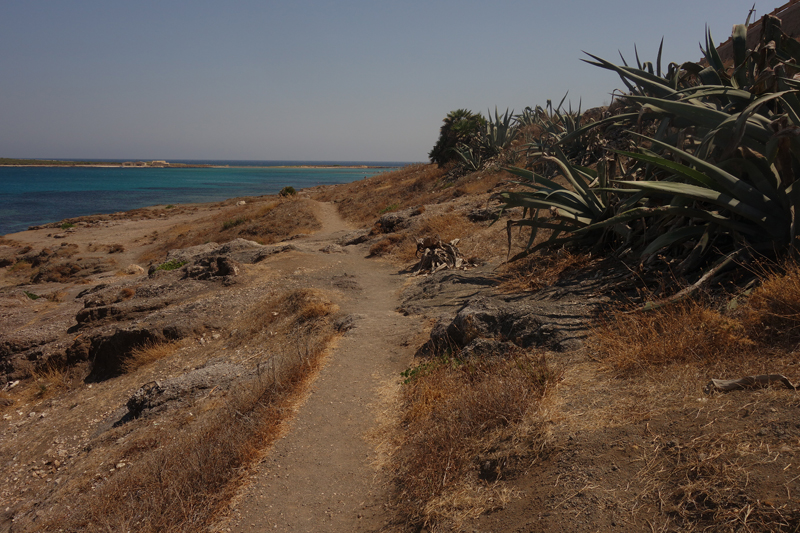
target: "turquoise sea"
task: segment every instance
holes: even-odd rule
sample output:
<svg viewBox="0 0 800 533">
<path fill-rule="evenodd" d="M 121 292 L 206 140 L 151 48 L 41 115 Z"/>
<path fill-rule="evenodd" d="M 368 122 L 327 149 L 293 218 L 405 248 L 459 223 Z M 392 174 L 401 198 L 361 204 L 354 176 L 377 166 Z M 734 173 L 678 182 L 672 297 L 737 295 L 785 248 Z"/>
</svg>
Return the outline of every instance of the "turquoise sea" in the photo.
<svg viewBox="0 0 800 533">
<path fill-rule="evenodd" d="M 85 215 L 111 213 L 154 205 L 211 202 L 235 197 L 274 194 L 287 185 L 297 189 L 324 184 L 347 183 L 403 166 L 408 163 L 390 162 L 319 162 L 277 161 L 170 161 L 174 163 L 229 165 L 229 168 L 182 168 L 0 167 L 0 235 L 22 231 L 31 226 Z M 334 165 L 347 166 L 366 165 L 380 168 L 290 168 L 304 165 Z"/>
</svg>

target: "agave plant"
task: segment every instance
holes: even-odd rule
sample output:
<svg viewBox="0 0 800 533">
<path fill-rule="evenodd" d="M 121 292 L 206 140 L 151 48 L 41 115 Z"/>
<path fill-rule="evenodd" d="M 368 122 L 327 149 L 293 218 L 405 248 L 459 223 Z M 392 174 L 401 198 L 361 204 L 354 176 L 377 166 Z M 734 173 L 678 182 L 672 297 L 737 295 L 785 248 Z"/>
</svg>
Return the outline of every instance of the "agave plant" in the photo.
<svg viewBox="0 0 800 533">
<path fill-rule="evenodd" d="M 476 171 L 480 169 L 483 163 L 483 158 L 479 150 L 475 150 L 469 146 L 461 144 L 457 146 L 454 150 L 469 170 Z"/>
<path fill-rule="evenodd" d="M 672 271 L 687 276 L 705 265 L 706 269 L 693 288 L 730 263 L 733 257 L 743 257 L 752 250 L 764 253 L 797 247 L 800 230 L 800 185 L 795 187 L 800 171 L 800 82 L 792 78 L 800 72 L 800 43 L 784 35 L 776 18 L 764 17 L 765 40 L 754 50 L 746 50 L 747 24 L 734 27 L 732 42 L 734 66 L 726 69 L 707 29 L 704 51 L 706 64 L 661 65 L 661 46 L 656 63 L 642 63 L 636 53 L 636 66 L 616 65 L 590 54 L 592 64 L 618 73 L 629 92 L 622 97 L 632 110 L 588 125 L 577 124 L 572 131 L 559 130 L 559 140 L 539 151 L 537 162 L 556 162 L 569 187 L 526 169 L 508 168 L 529 191 L 500 193 L 504 209 L 523 206 L 523 218 L 509 223 L 509 230 L 517 225 L 532 228 L 527 250 L 532 251 L 537 228 L 553 229 L 553 238 L 542 245 L 559 242 L 588 243 L 618 242 L 618 251 L 636 251 L 645 263 L 662 254 L 677 261 Z M 627 132 L 639 149 L 608 149 L 615 160 L 610 166 L 598 165 L 596 172 L 579 166 L 563 147 L 582 140 L 589 131 L 609 123 L 638 130 Z M 545 115 L 537 109 L 524 114 L 526 121 Z M 607 179 L 618 168 L 622 179 Z M 551 214 L 549 220 L 538 216 L 543 211 Z M 558 149 L 556 158 L 548 154 Z"/>
<path fill-rule="evenodd" d="M 485 134 L 480 138 L 480 146 L 483 152 L 489 157 L 496 155 L 509 146 L 517 136 L 518 130 L 517 126 L 512 123 L 514 117 L 513 111 L 509 113 L 508 108 L 503 116 L 500 116 L 496 107 L 494 115 L 494 121 L 491 120 L 487 121 Z M 491 119 L 491 112 L 489 112 L 489 116 Z"/>
<path fill-rule="evenodd" d="M 570 186 L 563 186 L 552 180 L 533 171 L 517 167 L 508 167 L 504 169 L 522 180 L 515 182 L 528 190 L 520 191 L 503 191 L 494 196 L 501 202 L 501 213 L 516 206 L 524 208 L 521 219 L 507 221 L 507 229 L 510 253 L 513 227 L 528 228 L 530 232 L 524 255 L 531 253 L 540 247 L 592 239 L 597 246 L 603 241 L 586 231 L 579 231 L 594 227 L 611 215 L 607 193 L 607 177 L 604 164 L 600 164 L 596 170 L 571 164 L 563 152 L 556 147 L 554 156 L 541 155 L 538 162 L 554 164 Z M 533 246 L 539 229 L 552 229 L 550 238 L 539 245 Z M 614 231 L 620 231 L 620 227 L 614 226 Z"/>
</svg>

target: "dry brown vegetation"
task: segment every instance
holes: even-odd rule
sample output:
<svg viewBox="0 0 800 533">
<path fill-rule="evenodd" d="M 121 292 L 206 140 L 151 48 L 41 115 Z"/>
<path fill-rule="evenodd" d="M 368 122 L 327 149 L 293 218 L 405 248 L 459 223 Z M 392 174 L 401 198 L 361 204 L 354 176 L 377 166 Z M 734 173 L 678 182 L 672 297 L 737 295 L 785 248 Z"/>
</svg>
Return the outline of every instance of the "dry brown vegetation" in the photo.
<svg viewBox="0 0 800 533">
<path fill-rule="evenodd" d="M 439 168 L 435 165 L 425 165 L 419 164 L 406 166 L 399 170 L 378 175 L 361 181 L 325 188 L 312 196 L 315 200 L 335 202 L 340 214 L 347 220 L 363 225 L 371 225 L 384 212 L 440 203 L 467 195 L 480 195 L 493 190 L 505 177 L 503 173 L 495 172 L 475 173 L 453 180 L 447 177 L 448 168 Z"/>
<path fill-rule="evenodd" d="M 556 379 L 540 354 L 520 352 L 481 359 L 458 360 L 446 357 L 431 360 L 406 373 L 407 379 L 401 394 L 398 427 L 392 436 L 395 450 L 390 467 L 394 474 L 394 505 L 403 526 L 414 528 L 425 527 L 432 531 L 458 530 L 465 520 L 503 506 L 513 494 L 499 480 L 518 467 L 522 461 L 532 461 L 545 444 L 546 432 L 539 410 L 540 402 Z"/>
<path fill-rule="evenodd" d="M 499 271 L 499 275 L 502 280 L 501 291 L 508 292 L 535 291 L 554 284 L 563 276 L 585 267 L 592 261 L 591 255 L 562 248 L 546 254 L 533 254 L 519 260 L 503 264 Z"/>
<path fill-rule="evenodd" d="M 176 343 L 147 341 L 143 345 L 133 349 L 130 355 L 126 358 L 122 364 L 122 368 L 124 372 L 132 372 L 144 366 L 159 360 L 173 355 L 177 349 Z"/>
<path fill-rule="evenodd" d="M 90 531 L 189 532 L 204 531 L 236 492 L 249 468 L 280 433 L 285 418 L 319 368 L 324 351 L 335 333 L 332 321 L 337 308 L 322 290 L 301 289 L 270 296 L 243 312 L 230 336 L 201 347 L 182 346 L 178 343 L 146 345 L 135 351 L 128 362 L 127 374 L 115 379 L 120 383 L 97 385 L 94 394 L 62 370 L 42 369 L 23 394 L 33 394 L 39 401 L 51 397 L 53 406 L 79 400 L 71 395 L 106 394 L 105 389 L 140 383 L 160 365 L 164 371 L 176 357 L 199 365 L 220 352 L 257 345 L 261 348 L 238 363 L 256 366 L 227 390 L 211 390 L 202 398 L 193 400 L 189 410 L 172 410 L 154 417 L 136 418 L 93 439 L 91 445 L 70 462 L 75 474 L 47 493 L 48 502 L 36 513 L 14 523 L 22 531 Z M 52 461 L 43 466 L 43 475 L 56 477 L 64 467 Z M 24 507 L 42 504 L 31 500 Z"/>
<path fill-rule="evenodd" d="M 598 323 L 594 333 L 596 355 L 618 371 L 628 373 L 675 363 L 684 364 L 699 364 L 703 366 L 734 367 L 744 364 L 754 370 L 768 366 L 770 358 L 779 356 L 781 349 L 791 351 L 800 337 L 800 266 L 791 260 L 768 273 L 764 271 L 764 277 L 758 287 L 733 299 L 715 303 L 708 299 L 696 299 L 674 303 L 652 311 L 635 311 L 623 310 Z"/>
<path fill-rule="evenodd" d="M 234 204 L 221 207 L 220 212 L 189 225 L 179 225 L 171 227 L 165 234 L 153 235 L 152 246 L 139 258 L 144 262 L 151 262 L 163 259 L 169 250 L 212 242 L 224 243 L 237 238 L 243 238 L 265 244 L 271 244 L 301 233 L 312 233 L 321 227 L 307 201 L 293 197 L 277 199 L 252 200 L 240 207 Z"/>
<path fill-rule="evenodd" d="M 638 516 L 651 516 L 647 523 L 658 531 L 796 531 L 800 524 L 800 509 L 797 504 L 798 478 L 793 456 L 800 442 L 782 427 L 791 427 L 795 403 L 786 404 L 787 394 L 793 399 L 796 393 L 778 389 L 697 398 L 697 389 L 710 377 L 742 377 L 755 374 L 782 373 L 797 367 L 795 349 L 800 338 L 800 288 L 797 263 L 791 261 L 766 271 L 758 287 L 733 299 L 713 300 L 708 298 L 679 302 L 651 311 L 621 311 L 599 322 L 594 331 L 591 352 L 611 370 L 619 384 L 619 399 L 624 402 L 627 393 L 639 396 L 627 410 L 634 420 L 648 420 L 646 436 L 651 445 L 643 447 L 634 480 L 643 488 L 631 503 Z"/>
</svg>

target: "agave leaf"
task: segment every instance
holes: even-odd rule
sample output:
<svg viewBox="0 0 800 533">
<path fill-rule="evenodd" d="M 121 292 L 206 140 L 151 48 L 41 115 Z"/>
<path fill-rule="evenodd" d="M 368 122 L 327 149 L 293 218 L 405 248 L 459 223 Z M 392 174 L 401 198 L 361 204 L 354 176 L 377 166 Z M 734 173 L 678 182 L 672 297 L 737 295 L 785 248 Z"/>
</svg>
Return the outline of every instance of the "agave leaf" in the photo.
<svg viewBox="0 0 800 533">
<path fill-rule="evenodd" d="M 628 157 L 653 164 L 661 168 L 674 171 L 706 187 L 722 192 L 722 187 L 713 180 L 701 172 L 680 163 L 666 159 L 655 154 L 645 152 L 641 153 L 613 150 L 616 153 Z"/>
<path fill-rule="evenodd" d="M 555 182 L 533 172 L 528 170 L 517 167 L 504 167 L 503 169 L 513 174 L 524 178 L 534 183 L 543 185 L 549 188 L 557 190 L 565 188 Z"/>
<path fill-rule="evenodd" d="M 757 99 L 753 102 L 744 110 L 736 118 L 733 130 L 733 139 L 731 144 L 726 151 L 727 154 L 732 154 L 735 149 L 741 141 L 744 136 L 746 127 L 750 118 L 756 113 L 761 106 L 770 101 L 775 99 L 779 99 L 785 95 L 797 91 L 785 91 L 767 95 Z M 764 126 L 769 129 L 769 122 Z"/>
<path fill-rule="evenodd" d="M 754 95 L 748 91 L 722 85 L 717 86 L 699 86 L 686 88 L 676 92 L 680 97 L 681 101 L 713 97 L 722 97 L 744 103 L 750 102 L 754 99 Z"/>
<path fill-rule="evenodd" d="M 706 188 L 688 184 L 671 182 L 631 181 L 620 181 L 619 183 L 633 187 L 635 191 L 642 190 L 682 197 L 700 201 L 704 201 L 727 209 L 755 223 L 765 229 L 774 240 L 780 240 L 783 236 L 783 225 L 774 217 L 734 198 L 726 194 Z"/>
<path fill-rule="evenodd" d="M 782 107 L 789 117 L 792 123 L 796 126 L 800 126 L 800 102 L 795 91 L 782 96 L 781 99 L 783 105 Z M 800 88 L 800 83 L 798 83 L 796 87 Z"/>
<path fill-rule="evenodd" d="M 660 97 L 668 97 L 676 92 L 670 87 L 668 81 L 641 70 L 634 69 L 630 67 L 620 67 L 598 57 L 583 51 L 589 56 L 596 60 L 595 62 L 582 59 L 586 63 L 617 72 L 623 81 L 629 80 L 637 85 L 646 89 Z"/>
<path fill-rule="evenodd" d="M 505 192 L 498 195 L 506 203 L 505 208 L 514 207 L 521 207 L 531 209 L 544 209 L 548 210 L 553 206 L 566 216 L 569 215 L 570 220 L 574 220 L 583 225 L 590 224 L 592 219 L 581 215 L 585 214 L 586 210 L 577 209 L 573 206 L 565 203 L 532 196 L 521 193 L 509 193 Z"/>
<path fill-rule="evenodd" d="M 762 235 L 752 225 L 735 221 L 716 212 L 703 209 L 672 205 L 653 207 L 638 207 L 621 212 L 613 217 L 573 231 L 578 234 L 606 227 L 624 224 L 630 221 L 648 217 L 665 216 L 669 215 L 680 218 L 701 220 L 721 227 L 725 229 L 754 237 Z"/>
<path fill-rule="evenodd" d="M 722 85 L 722 80 L 719 75 L 717 69 L 711 66 L 709 66 L 701 71 L 698 75 L 702 84 L 705 85 Z"/>
<path fill-rule="evenodd" d="M 590 190 L 580 173 L 573 169 L 560 149 L 556 148 L 556 157 L 547 156 L 542 159 L 553 162 L 559 166 L 564 176 L 570 183 L 576 192 L 580 194 L 591 211 L 593 215 L 599 217 L 604 210 L 594 192 Z"/>
<path fill-rule="evenodd" d="M 688 226 L 672 230 L 662 234 L 651 242 L 641 253 L 641 257 L 647 257 L 662 249 L 677 243 L 702 236 L 708 228 L 704 225 L 699 226 Z"/>
<path fill-rule="evenodd" d="M 672 114 L 686 119 L 698 126 L 713 129 L 729 118 L 729 114 L 712 108 L 702 104 L 698 104 L 681 101 L 674 101 L 644 96 L 626 96 L 628 100 L 639 102 L 648 106 L 656 112 Z"/>
<path fill-rule="evenodd" d="M 788 204 L 786 204 L 785 192 L 779 187 L 780 179 L 774 167 L 763 157 L 755 161 L 736 157 L 720 162 L 718 166 L 722 169 L 734 168 L 738 171 L 738 175 L 746 175 L 751 183 L 764 195 L 780 204 L 782 213 L 788 212 Z"/>
<path fill-rule="evenodd" d="M 560 139 L 556 144 L 559 145 L 565 145 L 577 139 L 590 130 L 605 124 L 629 121 L 636 121 L 639 117 L 639 113 L 628 113 L 609 117 L 593 122 L 589 123 L 578 128 Z"/>
<path fill-rule="evenodd" d="M 760 192 L 749 184 L 718 167 L 691 154 L 667 144 L 650 138 L 650 143 L 672 152 L 698 169 L 714 180 L 723 190 L 740 201 L 751 205 L 755 208 L 767 213 L 774 212 L 776 208 L 774 201 Z M 670 165 L 668 159 L 661 162 L 653 161 L 654 164 L 673 170 L 680 171 Z M 691 178 L 697 174 L 685 173 L 686 176 Z M 690 168 L 683 165 L 684 168 Z"/>
<path fill-rule="evenodd" d="M 706 49 L 703 51 L 709 64 L 718 71 L 724 71 L 724 65 L 714 44 L 710 29 L 706 25 Z"/>
</svg>

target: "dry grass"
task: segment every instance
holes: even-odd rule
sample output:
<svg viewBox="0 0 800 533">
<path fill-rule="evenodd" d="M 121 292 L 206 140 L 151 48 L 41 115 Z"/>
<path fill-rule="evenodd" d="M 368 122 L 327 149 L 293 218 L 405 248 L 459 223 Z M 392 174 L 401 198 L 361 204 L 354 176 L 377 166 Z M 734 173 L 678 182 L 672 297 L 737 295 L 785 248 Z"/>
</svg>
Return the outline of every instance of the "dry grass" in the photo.
<svg viewBox="0 0 800 533">
<path fill-rule="evenodd" d="M 291 197 L 277 200 L 251 201 L 242 206 L 231 205 L 222 207 L 219 212 L 211 216 L 198 220 L 191 225 L 182 224 L 171 227 L 165 234 L 152 236 L 152 245 L 138 259 L 144 263 L 159 261 L 172 249 L 182 248 L 210 242 L 224 243 L 237 238 L 243 238 L 266 244 L 278 242 L 300 233 L 308 233 L 318 230 L 321 226 L 314 214 L 313 209 L 306 200 Z"/>
<path fill-rule="evenodd" d="M 128 373 L 133 372 L 140 368 L 170 356 L 174 354 L 178 347 L 177 343 L 148 341 L 144 344 L 134 349 L 129 356 L 122 364 L 122 368 L 123 372 Z"/>
<path fill-rule="evenodd" d="M 781 429 L 794 427 L 796 404 L 793 398 L 787 405 L 787 390 L 744 391 L 709 398 L 698 391 L 709 377 L 733 377 L 769 373 L 790 373 L 796 366 L 796 350 L 800 320 L 800 268 L 792 261 L 768 271 L 757 288 L 734 299 L 735 305 L 722 306 L 709 300 L 683 301 L 648 312 L 620 312 L 602 321 L 594 330 L 593 351 L 622 380 L 618 390 L 631 386 L 642 393 L 630 410 L 644 412 L 650 444 L 642 449 L 641 466 L 634 481 L 643 488 L 631 503 L 637 516 L 647 516 L 652 531 L 797 531 L 800 526 L 800 510 L 797 505 L 796 437 Z"/>
<path fill-rule="evenodd" d="M 551 285 L 558 281 L 563 275 L 586 267 L 593 260 L 589 254 L 573 253 L 564 248 L 549 253 L 531 255 L 519 260 L 504 264 L 500 271 L 501 284 L 500 291 L 507 292 L 534 291 Z"/>
<path fill-rule="evenodd" d="M 126 468 L 103 484 L 87 487 L 89 495 L 78 498 L 71 509 L 42 525 L 40 531 L 104 531 L 173 532 L 204 531 L 214 515 L 232 496 L 241 471 L 260 456 L 260 450 L 277 436 L 279 424 L 295 392 L 315 369 L 316 362 L 309 361 L 296 367 L 279 383 L 274 383 L 265 376 L 242 387 L 227 400 L 224 406 L 174 432 L 172 437 L 151 444 L 152 450 L 134 463 L 135 467 Z"/>
<path fill-rule="evenodd" d="M 773 463 L 778 457 L 763 440 L 759 441 L 740 431 L 718 432 L 711 431 L 685 442 L 654 436 L 652 447 L 647 449 L 642 456 L 643 467 L 637 474 L 637 480 L 641 481 L 644 489 L 639 499 L 644 505 L 660 510 L 659 531 L 688 531 L 761 532 L 796 531 L 800 524 L 800 514 L 795 506 L 782 502 L 791 498 L 791 482 L 786 475 L 771 480 L 777 497 L 774 501 L 753 499 L 746 489 L 760 475 L 770 478 L 767 472 L 760 472 L 760 467 L 768 463 Z"/>
<path fill-rule="evenodd" d="M 321 201 L 335 201 L 340 214 L 347 220 L 364 225 L 371 225 L 385 210 L 400 210 L 423 205 L 431 205 L 467 195 L 477 196 L 488 193 L 502 180 L 508 177 L 505 173 L 495 172 L 473 173 L 453 181 L 447 181 L 448 168 L 441 169 L 434 165 L 419 164 L 406 166 L 399 170 L 382 174 L 348 184 L 327 188 L 314 195 L 314 199 Z"/>
<path fill-rule="evenodd" d="M 191 410 L 177 410 L 171 415 L 160 415 L 156 420 L 140 419 L 112 431 L 104 438 L 110 443 L 123 439 L 126 446 L 105 452 L 100 440 L 95 446 L 104 463 L 117 466 L 101 476 L 85 477 L 68 490 L 74 495 L 40 513 L 35 531 L 79 531 L 196 532 L 205 531 L 232 498 L 250 466 L 260 459 L 265 449 L 281 434 L 283 421 L 320 367 L 323 353 L 334 333 L 331 313 L 336 311 L 323 292 L 305 289 L 267 298 L 244 313 L 234 334 L 223 344 L 229 351 L 249 343 L 265 344 L 272 351 L 275 340 L 296 345 L 294 351 L 301 355 L 280 368 L 262 364 L 256 373 L 238 383 L 226 392 L 209 393 L 208 398 L 193 404 Z M 174 346 L 159 345 L 141 349 L 142 358 L 161 357 L 164 350 L 174 350 Z M 207 348 L 216 352 L 222 345 Z M 284 337 L 279 331 L 293 333 Z"/>
<path fill-rule="evenodd" d="M 372 245 L 369 252 L 370 256 L 387 256 L 404 263 L 413 262 L 418 259 L 416 243 L 418 239 L 438 236 L 443 242 L 449 242 L 457 238 L 463 239 L 472 235 L 481 228 L 470 222 L 462 214 L 454 212 L 438 214 L 422 215 L 408 228 L 400 232 L 389 234 Z M 464 243 L 459 243 L 459 248 L 464 248 Z M 468 251 L 465 255 L 469 255 Z"/>
<path fill-rule="evenodd" d="M 800 265 L 794 261 L 787 261 L 779 267 L 765 273 L 762 283 L 752 292 L 741 312 L 741 319 L 749 334 L 762 343 L 778 344 L 785 347 L 791 346 L 800 340 Z"/>
<path fill-rule="evenodd" d="M 52 397 L 71 388 L 75 380 L 69 370 L 55 365 L 48 364 L 42 367 L 35 368 L 32 373 L 32 382 L 27 390 L 29 397 L 40 400 Z"/>
<path fill-rule="evenodd" d="M 722 310 L 703 299 L 677 302 L 652 311 L 619 312 L 598 323 L 594 330 L 594 347 L 597 357 L 611 365 L 615 370 L 627 373 L 642 369 L 652 369 L 674 363 L 737 368 L 745 362 L 747 367 L 756 368 L 755 360 L 767 360 L 795 347 L 800 337 L 800 267 L 792 260 L 764 275 L 760 285 L 750 294 L 744 294 L 733 300 L 738 304 Z"/>
<path fill-rule="evenodd" d="M 619 312 L 600 322 L 594 329 L 593 335 L 595 355 L 619 372 L 629 373 L 644 369 L 649 370 L 665 365 L 679 363 L 696 363 L 711 366 L 727 359 L 739 359 L 743 353 L 755 344 L 747 337 L 744 326 L 737 320 L 727 316 L 699 301 L 680 302 L 649 312 Z"/>
<path fill-rule="evenodd" d="M 439 529 L 458 528 L 465 519 L 502 507 L 512 493 L 499 482 L 522 456 L 531 459 L 543 446 L 544 430 L 538 415 L 540 402 L 554 378 L 541 356 L 519 352 L 509 356 L 463 361 L 442 358 L 431 361 L 407 373 L 408 378 L 401 395 L 400 417 L 393 444 L 396 451 L 389 463 L 395 480 L 393 502 L 401 522 L 407 526 Z"/>
</svg>

